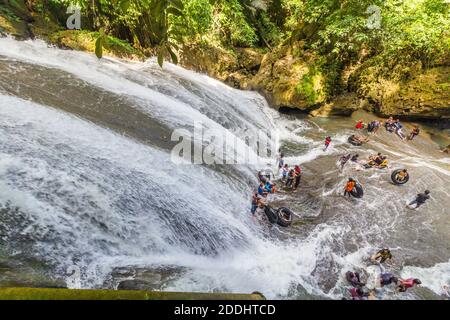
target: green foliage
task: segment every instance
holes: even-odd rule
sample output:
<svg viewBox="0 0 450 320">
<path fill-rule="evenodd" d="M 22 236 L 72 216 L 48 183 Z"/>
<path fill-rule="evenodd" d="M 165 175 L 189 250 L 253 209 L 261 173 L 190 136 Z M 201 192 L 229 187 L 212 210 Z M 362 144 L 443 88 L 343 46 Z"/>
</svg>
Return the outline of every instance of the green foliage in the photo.
<svg viewBox="0 0 450 320">
<path fill-rule="evenodd" d="M 271 48 L 283 43 L 283 39 L 289 39 L 293 42 L 301 40 L 303 44 L 303 50 L 311 50 L 325 58 L 320 64 L 330 83 L 338 84 L 339 73 L 348 65 L 376 56 L 380 56 L 379 62 L 388 65 L 420 60 L 423 66 L 430 66 L 448 61 L 450 44 L 449 30 L 450 26 L 449 5 L 445 0 L 301 0 L 87 0 L 34 0 L 33 4 L 39 11 L 55 13 L 62 26 L 65 22 L 65 8 L 71 4 L 78 4 L 82 9 L 82 15 L 86 21 L 82 28 L 98 32 L 102 27 L 105 34 L 122 39 L 139 48 L 153 48 L 158 55 L 161 63 L 168 56 L 173 62 L 177 62 L 176 52 L 179 45 L 186 41 L 195 43 L 206 41 L 228 47 L 253 47 L 258 46 Z M 370 16 L 366 9 L 375 4 L 381 9 L 381 25 L 379 29 L 368 28 L 367 24 Z M 99 40 L 98 44 L 104 45 L 105 41 Z M 97 53 L 102 54 L 100 48 Z"/>
<path fill-rule="evenodd" d="M 322 74 L 320 68 L 316 65 L 311 65 L 307 73 L 303 76 L 296 88 L 297 94 L 301 95 L 305 97 L 308 104 L 313 105 L 319 102 L 323 93 L 323 89 L 320 83 L 320 78 L 321 80 Z"/>
<path fill-rule="evenodd" d="M 240 47 L 250 47 L 255 45 L 258 39 L 255 29 L 248 23 L 247 18 L 243 12 L 243 8 L 241 4 L 238 0 L 217 0 L 215 7 L 215 13 L 214 20 L 216 27 L 216 35 L 225 44 Z"/>
<path fill-rule="evenodd" d="M 179 35 L 190 40 L 202 39 L 207 34 L 211 27 L 213 22 L 213 5 L 210 0 L 183 0 L 184 5 L 183 16 L 175 16 L 171 17 L 171 22 L 174 29 Z"/>
</svg>

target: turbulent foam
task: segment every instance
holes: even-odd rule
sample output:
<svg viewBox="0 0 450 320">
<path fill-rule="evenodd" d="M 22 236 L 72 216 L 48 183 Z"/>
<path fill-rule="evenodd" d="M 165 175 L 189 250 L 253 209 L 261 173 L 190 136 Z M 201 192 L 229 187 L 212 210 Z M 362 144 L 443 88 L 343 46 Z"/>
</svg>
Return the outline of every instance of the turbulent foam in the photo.
<svg viewBox="0 0 450 320">
<path fill-rule="evenodd" d="M 443 290 L 442 286 L 445 285 L 450 286 L 450 259 L 448 262 L 438 263 L 431 267 L 427 268 L 418 267 L 412 266 L 408 266 L 403 269 L 401 274 L 403 278 L 417 278 L 421 280 L 423 286 L 428 288 L 433 291 L 438 295 L 442 294 Z"/>
</svg>

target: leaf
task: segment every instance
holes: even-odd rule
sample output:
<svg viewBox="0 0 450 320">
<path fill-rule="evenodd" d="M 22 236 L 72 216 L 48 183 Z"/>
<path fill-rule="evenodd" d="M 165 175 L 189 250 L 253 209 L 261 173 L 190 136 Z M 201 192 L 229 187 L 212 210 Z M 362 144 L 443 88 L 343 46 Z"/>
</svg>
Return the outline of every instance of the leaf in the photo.
<svg viewBox="0 0 450 320">
<path fill-rule="evenodd" d="M 175 54 L 170 46 L 171 45 L 166 45 L 167 50 L 169 53 L 171 57 L 171 59 L 174 64 L 178 64 L 178 58 L 176 54 Z"/>
<path fill-rule="evenodd" d="M 174 7 L 170 7 L 166 10 L 168 14 L 171 14 L 175 16 L 183 16 L 183 13 L 178 9 Z"/>
<path fill-rule="evenodd" d="M 119 4 L 119 5 L 121 9 L 123 13 L 124 11 L 124 13 L 128 11 L 130 4 L 130 0 L 121 0 Z"/>
<path fill-rule="evenodd" d="M 95 45 L 95 53 L 97 57 L 97 58 L 101 59 L 103 54 L 103 45 L 104 37 L 105 36 L 101 35 L 97 38 Z"/>
</svg>

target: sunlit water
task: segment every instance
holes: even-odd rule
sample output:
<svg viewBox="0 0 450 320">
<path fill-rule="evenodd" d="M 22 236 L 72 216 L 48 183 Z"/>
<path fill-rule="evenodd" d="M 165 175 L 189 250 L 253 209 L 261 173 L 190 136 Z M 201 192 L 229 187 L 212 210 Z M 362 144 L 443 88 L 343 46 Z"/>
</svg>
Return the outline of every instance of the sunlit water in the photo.
<svg viewBox="0 0 450 320">
<path fill-rule="evenodd" d="M 138 63 L 107 59 L 98 60 L 90 54 L 48 48 L 43 42 L 19 42 L 4 37 L 0 43 L 0 268 L 0 286 L 12 282 L 40 285 L 55 279 L 63 279 L 69 287 L 116 287 L 120 280 L 137 277 L 146 270 L 159 275 L 156 285 L 161 290 L 247 292 L 260 291 L 270 298 L 340 298 L 348 288 L 343 278 L 347 270 L 366 270 L 368 256 L 381 247 L 392 247 L 395 260 L 392 270 L 404 277 L 416 276 L 422 278 L 423 286 L 438 294 L 442 284 L 450 281 L 450 240 L 449 205 L 450 162 L 425 131 L 415 142 L 404 142 L 382 130 L 364 147 L 354 147 L 345 142 L 358 118 L 370 119 L 370 114 L 356 114 L 353 119 L 338 118 L 309 120 L 291 115 L 281 115 L 271 109 L 259 94 L 232 89 L 207 77 L 167 64 L 162 71 L 153 61 Z M 245 145 L 244 136 L 255 136 L 261 132 L 270 133 L 273 148 L 283 147 L 288 164 L 301 164 L 305 171 L 298 192 L 282 190 L 271 198 L 275 206 L 289 206 L 296 212 L 296 218 L 291 228 L 268 227 L 253 219 L 249 211 L 250 196 L 257 183 L 254 171 L 262 166 L 275 164 L 274 157 L 259 157 L 260 164 L 220 165 L 180 165 L 172 162 L 170 153 L 176 142 L 170 140 L 172 132 L 181 128 L 192 131 L 195 122 L 201 122 L 204 129 L 215 129 L 235 137 L 236 145 L 230 150 L 239 154 Z M 346 152 L 360 153 L 360 159 L 378 151 L 386 154 L 391 162 L 388 170 L 363 170 L 358 166 L 348 164 L 342 172 L 336 162 Z M 362 200 L 342 198 L 344 183 L 351 176 L 359 180 L 366 190 Z M 417 212 L 407 209 L 405 204 L 425 189 L 432 190 L 432 199 Z M 390 171 L 407 166 L 412 180 L 403 187 L 390 183 Z M 430 298 L 419 289 L 400 295 L 388 290 L 380 293 L 380 298 Z M 333 141 L 328 151 L 323 151 L 323 138 L 331 134 Z M 79 282 L 66 275 L 79 269 Z"/>
</svg>

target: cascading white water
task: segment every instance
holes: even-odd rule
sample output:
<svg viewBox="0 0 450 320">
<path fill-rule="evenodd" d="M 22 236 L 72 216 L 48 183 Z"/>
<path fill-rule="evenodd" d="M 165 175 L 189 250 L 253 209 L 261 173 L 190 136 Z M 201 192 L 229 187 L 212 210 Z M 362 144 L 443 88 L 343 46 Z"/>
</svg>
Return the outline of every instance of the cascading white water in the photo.
<svg viewBox="0 0 450 320">
<path fill-rule="evenodd" d="M 404 202 L 378 172 L 361 174 L 367 193 L 365 199 L 354 205 L 338 197 L 347 176 L 333 167 L 337 155 L 346 150 L 347 128 L 333 134 L 333 145 L 327 152 L 323 151 L 322 135 L 326 132 L 306 121 L 281 117 L 257 93 L 235 90 L 205 76 L 168 64 L 162 70 L 152 61 L 141 63 L 109 59 L 98 60 L 90 54 L 49 48 L 41 41 L 20 42 L 4 37 L 0 41 L 0 204 L 19 208 L 19 221 L 0 220 L 6 226 L 2 241 L 27 248 L 14 247 L 51 264 L 58 275 L 63 275 L 73 264 L 81 268 L 81 287 L 102 287 L 114 268 L 130 266 L 150 269 L 162 266 L 182 268 L 180 275 L 165 285 L 166 290 L 250 292 L 257 290 L 269 297 L 301 297 L 305 293 L 338 299 L 343 293 L 342 275 L 349 269 L 362 266 L 367 255 L 384 241 L 396 244 L 399 230 L 410 225 L 403 208 Z M 305 163 L 305 188 L 297 195 L 280 193 L 279 200 L 293 206 L 298 216 L 325 219 L 292 232 L 265 228 L 251 218 L 249 211 L 250 194 L 256 183 L 255 165 L 176 165 L 171 160 L 170 133 L 178 128 L 192 130 L 195 122 L 200 122 L 203 128 L 226 132 L 234 137 L 237 143 L 227 151 L 254 152 L 246 147 L 243 136 L 256 136 L 262 131 L 270 134 L 275 149 L 282 140 L 295 147 L 303 146 L 285 159 L 290 163 Z M 436 189 L 435 198 L 442 203 L 433 206 L 433 211 L 445 210 L 445 190 L 437 190 L 449 180 L 449 171 L 442 159 L 414 157 L 414 147 L 398 151 L 389 144 L 375 141 L 369 146 L 388 153 L 433 179 L 425 184 Z M 431 228 L 434 220 L 417 217 L 412 235 L 404 235 L 400 242 L 409 251 L 408 243 L 420 240 L 420 234 Z M 419 190 L 419 185 L 410 183 L 415 188 L 401 195 L 409 197 Z M 437 248 L 447 262 L 445 248 Z M 259 158 L 262 165 L 274 159 Z"/>
<path fill-rule="evenodd" d="M 129 265 L 140 266 L 172 265 L 188 268 L 188 273 L 172 285 L 175 290 L 207 290 L 218 288 L 228 291 L 250 292 L 259 289 L 270 296 L 286 294 L 293 278 L 308 277 L 314 265 L 316 241 L 300 257 L 297 244 L 266 240 L 248 213 L 250 187 L 247 183 L 248 176 L 255 184 L 254 172 L 247 167 L 239 166 L 241 180 L 208 167 L 192 165 L 173 165 L 169 151 L 143 144 L 71 115 L 17 97 L 7 96 L 5 92 L 0 95 L 1 161 L 0 199 L 20 208 L 28 225 L 20 232 L 32 239 L 34 251 L 61 270 L 75 264 L 83 269 L 82 286 L 100 286 L 112 268 Z M 238 134 L 243 130 L 255 134 L 261 129 L 275 130 L 271 117 L 274 112 L 268 108 L 263 98 L 254 93 L 237 91 L 209 78 L 169 65 L 162 71 L 152 62 L 142 64 L 105 59 L 100 61 L 88 54 L 50 49 L 42 42 L 19 42 L 6 38 L 0 40 L 0 58 L 64 71 L 103 90 L 129 97 L 138 108 L 172 129 L 190 127 L 195 120 L 205 125 Z M 20 74 L 20 66 L 13 72 Z"/>
</svg>

